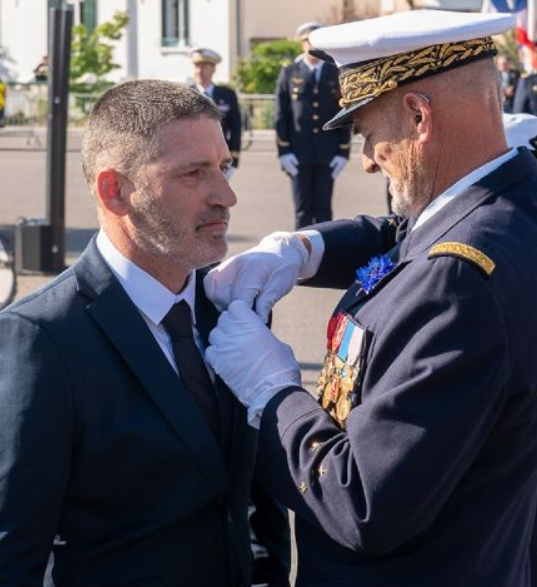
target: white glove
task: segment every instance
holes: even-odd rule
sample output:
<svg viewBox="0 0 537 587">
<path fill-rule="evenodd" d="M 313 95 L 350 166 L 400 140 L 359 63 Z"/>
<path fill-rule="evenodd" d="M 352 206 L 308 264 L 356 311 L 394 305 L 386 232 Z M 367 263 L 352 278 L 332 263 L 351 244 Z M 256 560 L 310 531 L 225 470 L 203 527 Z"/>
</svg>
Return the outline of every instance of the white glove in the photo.
<svg viewBox="0 0 537 587">
<path fill-rule="evenodd" d="M 256 314 L 241 299 L 231 303 L 228 310 L 220 315 L 216 328 L 210 333 L 209 340 L 210 346 L 206 349 L 205 358 L 214 370 L 224 381 L 237 397 L 240 402 L 248 408 L 248 423 L 258 429 L 263 409 L 269 400 L 282 390 L 291 387 L 301 386 L 301 377 L 300 370 L 291 348 L 277 339 Z"/>
<path fill-rule="evenodd" d="M 293 153 L 289 153 L 279 157 L 280 163 L 282 168 L 289 176 L 294 177 L 298 174 L 298 167 L 299 161 Z"/>
<path fill-rule="evenodd" d="M 224 174 L 229 182 L 230 181 L 234 175 L 236 171 L 236 167 L 230 165 L 230 166 L 225 169 Z"/>
<path fill-rule="evenodd" d="M 252 308 L 255 300 L 255 310 L 263 322 L 267 322 L 270 311 L 276 302 L 289 292 L 297 282 L 302 269 L 306 267 L 309 256 L 307 249 L 296 234 L 288 232 L 275 232 L 261 240 L 257 246 L 227 260 L 209 272 L 204 280 L 205 291 L 208 298 L 221 310 L 226 309 L 233 300 L 241 299 Z"/>
<path fill-rule="evenodd" d="M 332 179 L 336 179 L 338 175 L 339 175 L 346 165 L 348 161 L 348 159 L 339 155 L 335 155 L 329 165 L 332 169 Z"/>
</svg>

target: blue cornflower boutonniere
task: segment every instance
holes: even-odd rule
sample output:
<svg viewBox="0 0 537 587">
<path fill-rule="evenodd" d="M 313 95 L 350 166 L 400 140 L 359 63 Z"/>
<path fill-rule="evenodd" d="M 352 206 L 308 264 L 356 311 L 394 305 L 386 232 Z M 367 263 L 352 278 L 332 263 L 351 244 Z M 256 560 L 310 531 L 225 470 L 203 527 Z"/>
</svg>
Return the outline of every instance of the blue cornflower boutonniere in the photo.
<svg viewBox="0 0 537 587">
<path fill-rule="evenodd" d="M 389 274 L 397 265 L 386 255 L 381 255 L 372 258 L 366 266 L 360 268 L 356 270 L 357 282 L 360 286 L 360 291 L 363 291 L 368 294 L 380 280 Z"/>
</svg>

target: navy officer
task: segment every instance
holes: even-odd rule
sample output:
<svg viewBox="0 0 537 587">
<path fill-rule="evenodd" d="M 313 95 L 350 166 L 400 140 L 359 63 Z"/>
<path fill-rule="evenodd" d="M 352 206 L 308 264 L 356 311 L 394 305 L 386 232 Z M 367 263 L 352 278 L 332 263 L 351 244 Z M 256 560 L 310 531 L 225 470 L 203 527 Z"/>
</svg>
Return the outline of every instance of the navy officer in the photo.
<svg viewBox="0 0 537 587">
<path fill-rule="evenodd" d="M 328 129 L 350 124 L 364 137 L 362 160 L 364 171 L 388 175 L 396 216 L 375 219 L 365 216 L 318 225 L 311 230 L 267 236 L 257 247 L 225 263 L 205 280 L 206 291 L 221 307 L 230 305 L 211 334 L 207 359 L 248 409 L 249 422 L 260 427 L 258 464 L 267 489 L 295 511 L 299 563 L 297 587 L 325 587 L 335 585 L 391 587 L 525 587 L 530 585 L 531 543 L 537 500 L 537 361 L 537 260 L 533 245 L 537 240 L 537 163 L 527 149 L 509 149 L 504 135 L 492 37 L 514 26 L 511 15 L 424 11 L 409 12 L 321 29 L 310 35 L 311 44 L 334 58 L 339 67 L 343 109 L 326 125 Z M 263 324 L 269 307 L 300 279 L 317 286 L 347 288 L 329 323 L 325 359 L 315 399 L 303 389 L 299 368 L 290 348 L 280 342 Z M 255 312 L 249 308 L 256 296 Z"/>
<path fill-rule="evenodd" d="M 214 101 L 220 110 L 222 118 L 222 127 L 225 139 L 232 158 L 232 166 L 226 172 L 228 179 L 232 177 L 239 164 L 241 148 L 241 116 L 237 94 L 232 88 L 214 84 L 213 79 L 217 64 L 221 62 L 222 58 L 217 52 L 208 48 L 199 47 L 191 49 L 190 55 L 194 68 L 194 88 Z"/>
<path fill-rule="evenodd" d="M 311 32 L 322 27 L 321 23 L 309 22 L 298 27 L 296 34 L 304 52 L 292 63 L 281 68 L 277 83 L 275 124 L 278 154 L 282 170 L 291 178 L 295 216 L 295 227 L 300 228 L 315 222 L 332 220 L 332 196 L 335 178 L 340 174 L 348 161 L 350 150 L 350 130 L 344 126 L 333 133 L 322 133 L 322 126 L 338 111 L 340 94 L 337 69 L 333 64 L 323 62 L 309 52 L 311 46 L 307 38 Z"/>
</svg>

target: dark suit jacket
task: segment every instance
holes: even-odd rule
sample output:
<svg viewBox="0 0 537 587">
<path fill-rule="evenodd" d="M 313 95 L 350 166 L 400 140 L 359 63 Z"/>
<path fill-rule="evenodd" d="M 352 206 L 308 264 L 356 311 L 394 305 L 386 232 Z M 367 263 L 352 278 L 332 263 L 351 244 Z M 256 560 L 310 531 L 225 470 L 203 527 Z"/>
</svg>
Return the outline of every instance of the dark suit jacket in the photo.
<svg viewBox="0 0 537 587">
<path fill-rule="evenodd" d="M 44 288 L 0 313 L 0 581 L 3 587 L 30 587 L 40 585 L 55 535 L 53 580 L 58 587 L 134 586 L 203 587 L 249 585 L 250 553 L 247 508 L 256 438 L 246 422 L 245 411 L 221 383 L 217 385 L 224 434 L 219 447 L 203 418 L 151 334 L 141 316 L 102 259 L 92 241 L 77 263 Z M 198 284 L 197 317 L 200 334 L 206 338 L 216 319 L 216 311 L 203 296 L 203 288 Z"/>
<path fill-rule="evenodd" d="M 222 127 L 225 139 L 233 160 L 233 166 L 238 168 L 241 148 L 241 137 L 242 129 L 241 116 L 236 92 L 232 89 L 224 86 L 215 86 L 214 87 L 212 98 L 220 110 L 222 117 Z"/>
<path fill-rule="evenodd" d="M 289 153 L 294 153 L 301 165 L 328 165 L 336 154 L 348 158 L 350 153 L 350 128 L 346 127 L 324 132 L 321 127 L 338 112 L 340 93 L 337 68 L 332 64 L 324 63 L 321 72 L 319 82 L 313 81 L 310 68 L 300 59 L 282 68 L 277 82 L 275 124 L 279 156 Z"/>
<path fill-rule="evenodd" d="M 260 429 L 258 461 L 266 488 L 297 512 L 298 587 L 324 587 L 340 585 L 359 587 L 524 587 L 530 586 L 530 545 L 537 502 L 537 254 L 537 161 L 523 148 L 516 157 L 464 192 L 390 250 L 397 231 L 385 220 L 356 219 L 335 230 L 333 224 L 319 225 L 328 252 L 314 281 L 326 286 L 348 283 L 350 271 L 364 264 L 362 248 L 377 255 L 388 251 L 396 266 L 367 294 L 354 282 L 337 308 L 361 335 L 354 384 L 350 389 L 351 408 L 344 430 L 303 390 L 287 390 L 274 397 L 265 408 Z M 443 250 L 434 246 L 447 243 L 463 244 Z"/>
</svg>

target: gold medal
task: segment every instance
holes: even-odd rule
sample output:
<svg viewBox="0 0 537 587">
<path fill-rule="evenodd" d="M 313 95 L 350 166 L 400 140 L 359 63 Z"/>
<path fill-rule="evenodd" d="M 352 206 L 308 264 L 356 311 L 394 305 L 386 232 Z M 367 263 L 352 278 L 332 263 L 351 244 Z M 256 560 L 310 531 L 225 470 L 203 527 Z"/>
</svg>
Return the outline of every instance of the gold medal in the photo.
<svg viewBox="0 0 537 587">
<path fill-rule="evenodd" d="M 324 389 L 321 395 L 321 404 L 324 410 L 327 411 L 331 403 L 330 394 L 329 392 L 330 388 L 330 384 L 327 384 L 327 385 Z"/>
<path fill-rule="evenodd" d="M 351 410 L 351 402 L 349 394 L 342 394 L 337 402 L 336 407 L 336 418 L 343 428 L 347 427 L 346 426 L 346 421 Z"/>
</svg>

